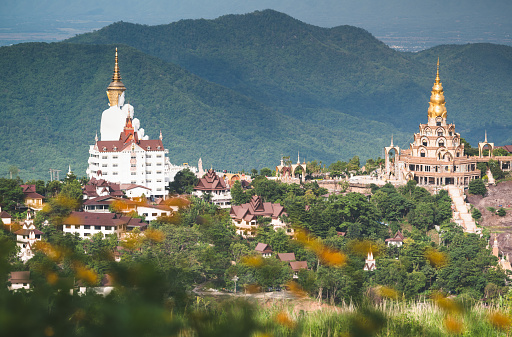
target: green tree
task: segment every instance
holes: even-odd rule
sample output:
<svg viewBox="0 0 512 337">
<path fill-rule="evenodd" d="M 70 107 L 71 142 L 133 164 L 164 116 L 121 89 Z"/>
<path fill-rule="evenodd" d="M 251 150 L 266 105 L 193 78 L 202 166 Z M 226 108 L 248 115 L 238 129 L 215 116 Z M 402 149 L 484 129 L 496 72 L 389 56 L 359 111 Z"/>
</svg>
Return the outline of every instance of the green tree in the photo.
<svg viewBox="0 0 512 337">
<path fill-rule="evenodd" d="M 251 198 L 251 194 L 244 191 L 243 189 L 240 181 L 235 181 L 230 191 L 231 195 L 232 198 L 231 203 L 235 205 L 240 205 L 249 202 L 250 198 Z"/>
<path fill-rule="evenodd" d="M 469 182 L 468 191 L 469 194 L 486 196 L 485 195 L 487 192 L 485 185 L 485 183 L 480 179 L 474 179 Z"/>
<path fill-rule="evenodd" d="M 187 168 L 185 168 L 176 174 L 173 181 L 169 183 L 168 190 L 170 194 L 190 194 L 199 181 L 195 174 Z"/>
<path fill-rule="evenodd" d="M 0 178 L 0 205 L 3 210 L 10 211 L 14 211 L 14 210 L 18 204 L 23 204 L 24 198 L 23 190 L 20 186 L 20 182 L 16 179 L 12 179 Z"/>
<path fill-rule="evenodd" d="M 409 212 L 408 218 L 409 222 L 421 231 L 425 232 L 434 225 L 434 205 L 430 203 L 424 202 L 420 202 L 415 206 L 417 207 Z"/>
<path fill-rule="evenodd" d="M 260 175 L 262 176 L 266 176 L 268 177 L 273 176 L 274 171 L 269 168 L 265 168 L 267 167 L 260 169 Z"/>
<path fill-rule="evenodd" d="M 506 215 L 506 210 L 502 207 L 501 206 L 497 212 L 498 215 L 502 217 Z"/>
</svg>

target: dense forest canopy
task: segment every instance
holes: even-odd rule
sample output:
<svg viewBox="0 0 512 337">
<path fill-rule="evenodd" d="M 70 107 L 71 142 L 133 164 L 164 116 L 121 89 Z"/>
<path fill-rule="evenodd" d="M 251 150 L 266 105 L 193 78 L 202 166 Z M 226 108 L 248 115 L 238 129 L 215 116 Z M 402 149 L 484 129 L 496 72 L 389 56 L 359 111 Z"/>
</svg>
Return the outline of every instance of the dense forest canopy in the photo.
<svg viewBox="0 0 512 337">
<path fill-rule="evenodd" d="M 148 135 L 156 137 L 161 128 L 172 163 L 194 163 L 201 156 L 206 165 L 233 170 L 268 167 L 277 164 L 281 154 L 290 155 L 299 151 L 309 160 L 317 159 L 327 164 L 359 155 L 363 159 L 379 157 L 393 134 L 396 145 L 407 148 L 418 123 L 424 123 L 438 55 L 441 60 L 441 78 L 445 91 L 449 121 L 457 124 L 457 129 L 473 146 L 482 138 L 485 130 L 496 145 L 511 143 L 510 99 L 512 64 L 512 47 L 488 44 L 448 45 L 435 47 L 416 54 L 396 52 L 362 29 L 345 25 L 328 29 L 305 24 L 277 11 L 266 10 L 243 15 L 227 15 L 214 20 L 184 20 L 167 25 L 149 26 L 118 22 L 97 31 L 54 44 L 32 43 L 0 48 L 0 73 L 3 79 L 0 85 L 0 126 L 4 160 L 0 165 L 0 175 L 6 176 L 11 165 L 19 167 L 24 178 L 46 178 L 50 168 L 65 169 L 70 164 L 79 177 L 85 173 L 88 146 L 92 144 L 100 123 L 101 113 L 107 106 L 105 91 L 112 73 L 114 48 L 119 46 L 121 74 L 128 89 L 127 98 Z"/>
</svg>

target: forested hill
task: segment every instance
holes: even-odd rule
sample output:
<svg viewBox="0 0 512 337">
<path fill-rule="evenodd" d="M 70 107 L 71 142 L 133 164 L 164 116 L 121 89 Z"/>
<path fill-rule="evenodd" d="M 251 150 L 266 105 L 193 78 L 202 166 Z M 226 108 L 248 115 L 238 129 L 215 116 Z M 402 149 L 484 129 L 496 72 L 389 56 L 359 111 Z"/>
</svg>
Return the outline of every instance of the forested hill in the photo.
<svg viewBox="0 0 512 337">
<path fill-rule="evenodd" d="M 327 163 L 359 153 L 363 156 L 373 156 L 389 137 L 379 136 L 364 142 L 364 146 L 359 145 L 360 140 L 383 129 L 390 133 L 389 125 L 343 115 L 347 125 L 362 125 L 363 127 L 342 130 L 319 125 L 311 125 L 297 118 L 284 115 L 274 109 L 225 87 L 204 80 L 175 65 L 143 53 L 133 48 L 120 45 L 119 49 L 121 74 L 127 90 L 125 99 L 135 107 L 135 112 L 147 134 L 156 139 L 161 129 L 171 162 L 196 164 L 200 156 L 206 166 L 212 165 L 217 168 L 240 169 L 260 168 L 278 163 L 281 154 L 295 154 L 299 150 L 310 159 L 319 158 Z M 85 176 L 89 145 L 94 143 L 94 137 L 100 128 L 101 114 L 108 102 L 105 92 L 112 76 L 115 45 L 94 45 L 29 43 L 0 48 L 0 103 L 0 139 L 1 145 L 0 176 L 8 176 L 8 168 L 12 165 L 19 166 L 21 178 L 48 178 L 50 168 L 63 170 L 61 178 L 70 164 L 76 175 Z"/>
<path fill-rule="evenodd" d="M 488 44 L 450 45 L 436 47 L 417 54 L 396 52 L 376 39 L 365 30 L 349 26 L 342 26 L 329 29 L 312 26 L 275 11 L 265 10 L 243 15 L 227 15 L 214 20 L 184 20 L 166 25 L 148 26 L 119 22 L 92 33 L 78 36 L 68 41 L 76 43 L 124 43 L 164 60 L 178 64 L 201 77 L 231 88 L 308 123 L 328 123 L 331 127 L 343 130 L 347 126 L 337 121 L 337 112 L 394 124 L 408 134 L 416 130 L 419 122 L 425 122 L 430 92 L 435 75 L 437 56 L 441 62 L 441 78 L 445 91 L 449 121 L 456 123 L 458 130 L 474 145 L 481 139 L 486 128 L 493 142 L 499 144 L 512 143 L 512 98 L 509 94 L 512 88 L 512 47 Z"/>
<path fill-rule="evenodd" d="M 214 20 L 184 20 L 166 25 L 148 26 L 119 22 L 92 33 L 81 35 L 62 43 L 50 44 L 32 43 L 0 48 L 0 138 L 2 142 L 0 176 L 6 176 L 9 165 L 21 167 L 23 178 L 45 178 L 49 168 L 66 170 L 69 163 L 79 176 L 85 174 L 89 146 L 99 128 L 101 113 L 108 106 L 105 91 L 112 74 L 114 48 L 119 47 L 121 74 L 128 89 L 127 98 L 148 135 L 156 137 L 161 128 L 172 163 L 195 163 L 200 156 L 206 165 L 235 170 L 275 166 L 282 154 L 294 157 L 298 150 L 309 160 L 317 159 L 329 163 L 359 155 L 362 159 L 379 156 L 392 135 L 400 147 L 407 147 L 419 123 L 425 122 L 437 57 L 441 58 L 441 77 L 445 91 L 449 121 L 456 123 L 458 131 L 474 145 L 483 138 L 484 128 L 488 131 L 489 140 L 499 145 L 512 143 L 511 81 L 512 69 L 512 48 L 489 44 L 441 46 L 416 54 L 395 52 L 362 29 L 344 25 L 329 29 L 308 25 L 278 12 L 267 10 L 243 15 L 227 15 Z"/>
</svg>

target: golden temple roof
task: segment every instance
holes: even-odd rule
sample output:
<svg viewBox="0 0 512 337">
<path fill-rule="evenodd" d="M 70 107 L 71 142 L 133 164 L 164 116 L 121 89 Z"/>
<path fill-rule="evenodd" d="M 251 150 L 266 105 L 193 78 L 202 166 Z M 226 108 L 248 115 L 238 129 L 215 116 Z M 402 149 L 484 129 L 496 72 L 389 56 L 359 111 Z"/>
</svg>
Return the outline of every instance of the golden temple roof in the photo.
<svg viewBox="0 0 512 337">
<path fill-rule="evenodd" d="M 118 63 L 118 52 L 116 47 L 114 72 L 112 77 L 112 81 L 109 85 L 107 89 L 107 95 L 109 99 L 110 106 L 114 106 L 118 104 L 119 95 L 120 95 L 127 89 L 122 82 Z"/>
<path fill-rule="evenodd" d="M 447 111 L 445 105 L 444 91 L 443 90 L 442 83 L 440 82 L 439 69 L 439 59 L 438 57 L 437 66 L 437 72 L 434 84 L 432 88 L 428 111 L 428 117 L 431 118 L 441 117 L 446 120 L 447 115 Z"/>
</svg>

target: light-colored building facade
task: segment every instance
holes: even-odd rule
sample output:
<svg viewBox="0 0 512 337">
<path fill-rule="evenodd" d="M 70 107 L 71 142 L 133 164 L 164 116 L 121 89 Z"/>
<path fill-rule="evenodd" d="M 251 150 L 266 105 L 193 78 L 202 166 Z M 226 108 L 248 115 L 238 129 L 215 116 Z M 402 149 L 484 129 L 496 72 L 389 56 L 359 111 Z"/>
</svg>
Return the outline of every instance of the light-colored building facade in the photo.
<svg viewBox="0 0 512 337">
<path fill-rule="evenodd" d="M 231 197 L 230 190 L 223 178 L 218 175 L 213 169 L 209 169 L 203 177 L 199 181 L 194 190 L 192 194 L 198 197 L 203 197 L 204 193 L 205 194 L 211 193 L 211 202 L 221 208 L 227 208 L 231 207 Z"/>
<path fill-rule="evenodd" d="M 134 111 L 132 106 L 124 103 L 124 96 L 126 88 L 122 82 L 119 70 L 117 50 L 116 50 L 114 73 L 111 82 L 107 89 L 110 108 L 103 112 L 101 122 L 101 141 L 96 135 L 95 144 L 90 146 L 87 174 L 89 178 L 102 179 L 115 183 L 140 185 L 150 189 L 148 197 L 167 197 L 165 187 L 173 180 L 176 173 L 185 168 L 185 166 L 172 165 L 167 157 L 168 151 L 162 143 L 162 132 L 158 139 L 150 139 L 144 133 L 144 129 L 140 127 L 140 121 L 133 117 Z"/>
<path fill-rule="evenodd" d="M 63 232 L 72 234 L 77 233 L 83 239 L 89 239 L 94 235 L 101 232 L 103 236 L 110 234 L 114 234 L 119 238 L 126 232 L 138 228 L 144 230 L 147 228 L 148 224 L 141 219 L 137 218 L 133 218 L 115 213 L 102 213 L 80 212 L 72 212 L 63 222 Z"/>
</svg>

